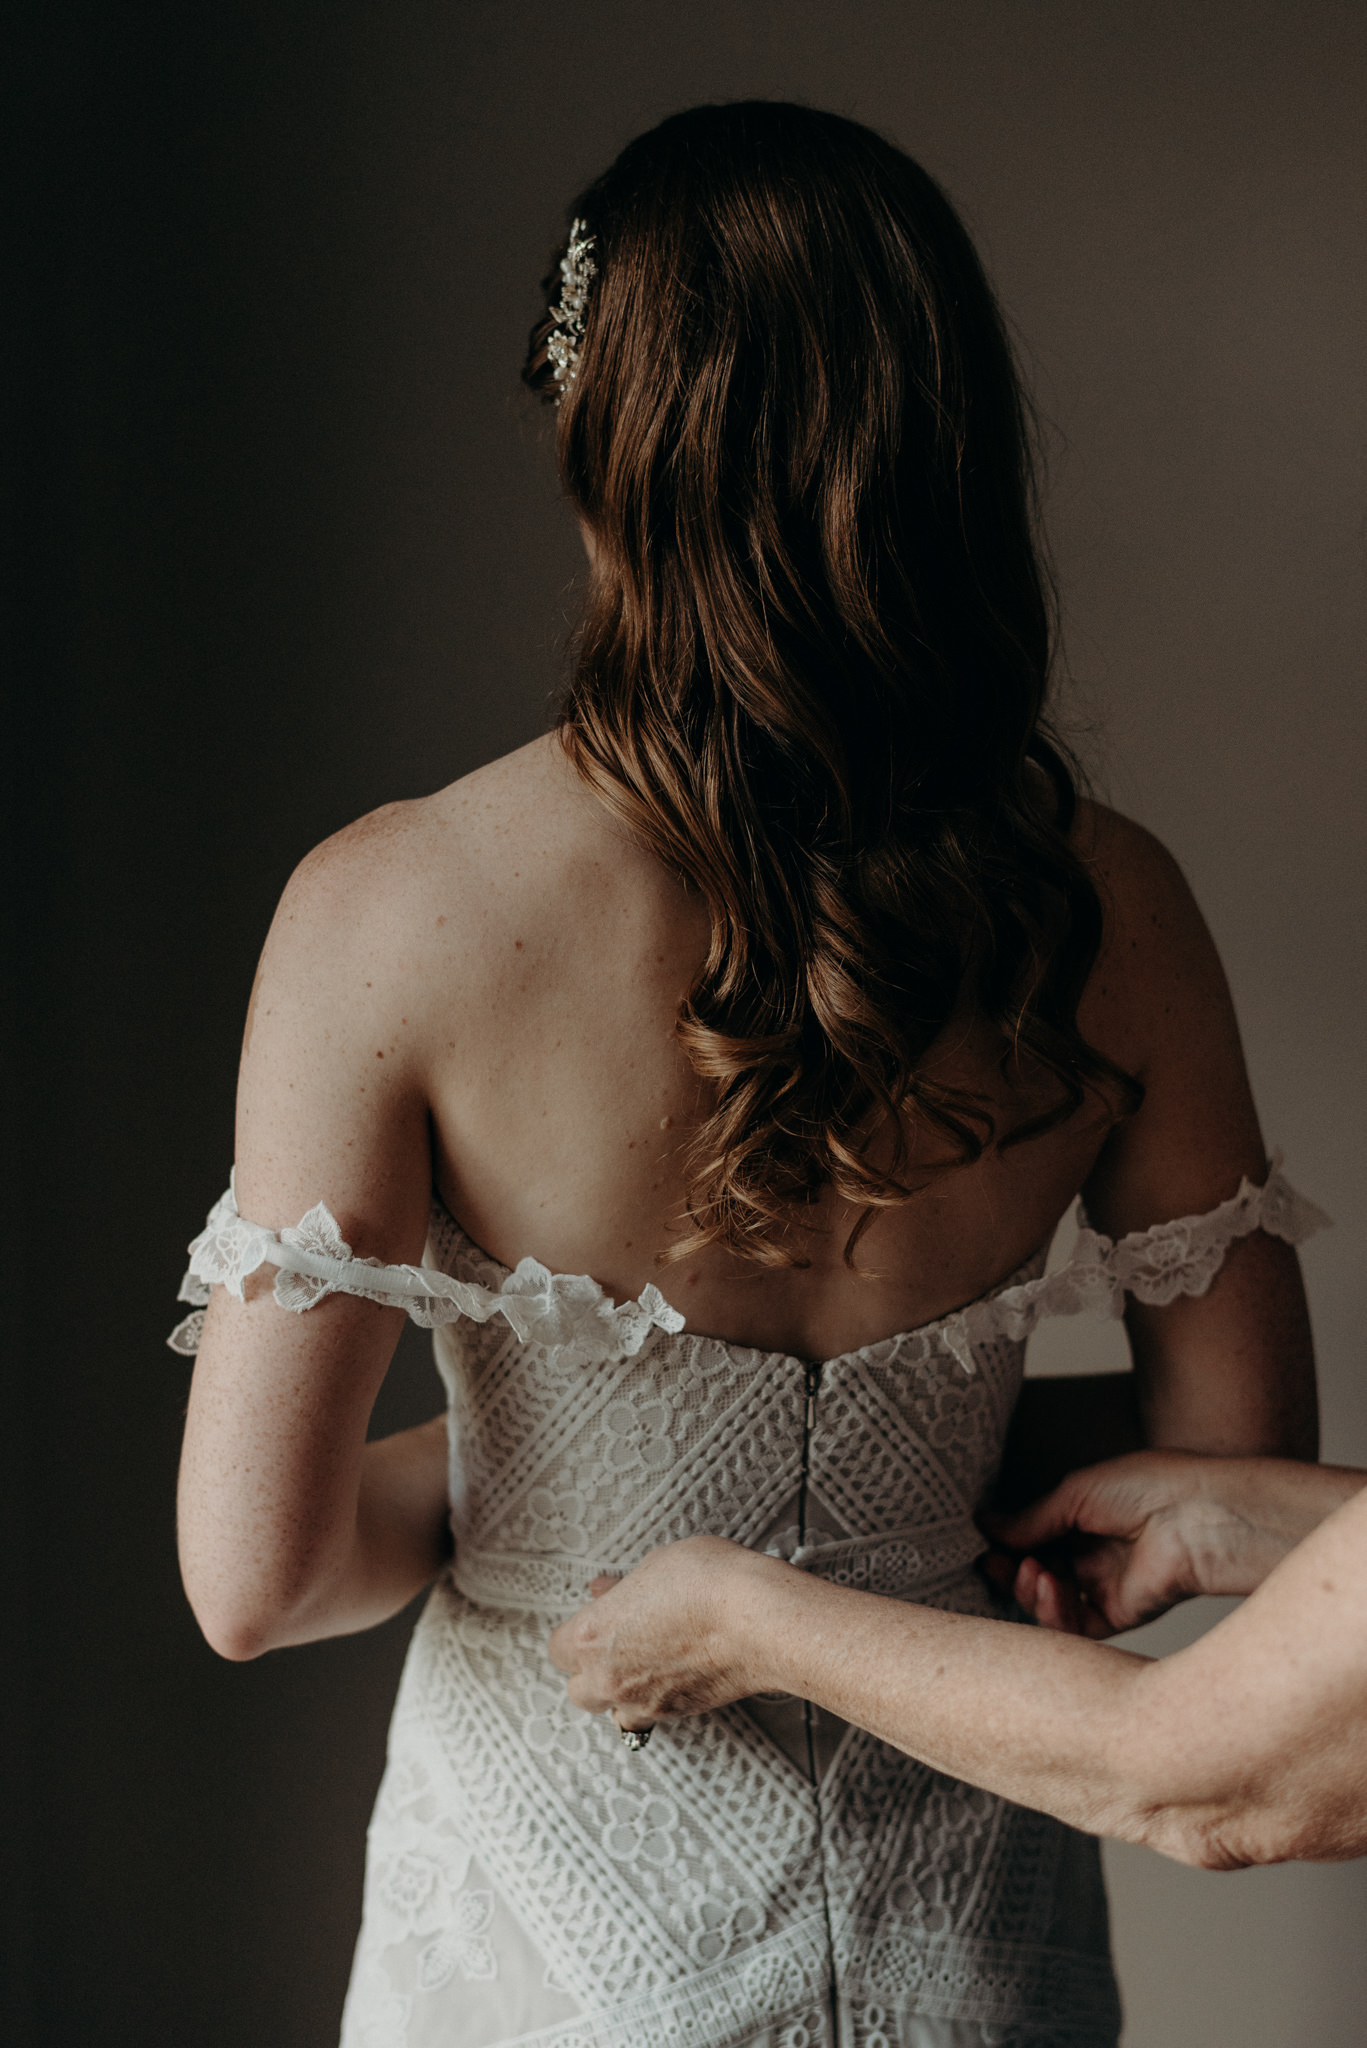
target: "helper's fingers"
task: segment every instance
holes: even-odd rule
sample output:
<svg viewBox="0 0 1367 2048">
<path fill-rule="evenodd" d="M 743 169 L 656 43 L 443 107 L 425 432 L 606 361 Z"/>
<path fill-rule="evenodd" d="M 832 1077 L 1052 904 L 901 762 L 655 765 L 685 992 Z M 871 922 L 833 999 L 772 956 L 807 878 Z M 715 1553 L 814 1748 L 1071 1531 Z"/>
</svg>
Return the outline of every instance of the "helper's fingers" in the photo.
<svg viewBox="0 0 1367 2048">
<path fill-rule="evenodd" d="M 1095 1637 L 1127 1631 L 1156 1617 L 1185 1596 L 1167 1554 L 1153 1543 L 1101 1542 L 1076 1560 L 1076 1577 L 1095 1620 L 1086 1632 Z"/>
<path fill-rule="evenodd" d="M 557 1669 L 569 1676 L 575 1674 L 586 1659 L 592 1607 L 582 1609 L 553 1630 L 548 1641 L 548 1656 Z"/>
<path fill-rule="evenodd" d="M 1075 1586 L 1048 1571 L 1040 1571 L 1035 1612 L 1040 1625 L 1053 1631 L 1078 1635 L 1084 1633 L 1083 1605 Z"/>
<path fill-rule="evenodd" d="M 1134 1590 L 1123 1574 L 1111 1573 L 1084 1579 L 1079 1573 L 1079 1593 L 1082 1617 L 1082 1632 L 1094 1640 L 1101 1640 L 1139 1625 L 1147 1616 L 1141 1613 L 1136 1603 Z"/>
<path fill-rule="evenodd" d="M 1086 1633 L 1086 1605 L 1076 1586 L 1067 1578 L 1045 1568 L 1033 1557 L 1022 1561 L 1017 1577 L 1015 1594 L 1018 1604 L 1031 1614 L 1039 1626 L 1058 1632 L 1080 1634 Z"/>
<path fill-rule="evenodd" d="M 600 1714 L 609 1710 L 617 1704 L 616 1699 L 603 1691 L 601 1686 L 585 1675 L 576 1675 L 569 1679 L 567 1685 L 568 1697 L 574 1705 L 591 1714 Z"/>
<path fill-rule="evenodd" d="M 1036 1610 L 1041 1569 L 1038 1560 L 1030 1555 L 1019 1562 L 1009 1590 L 1018 1605 L 1033 1618 L 1037 1618 Z"/>
</svg>

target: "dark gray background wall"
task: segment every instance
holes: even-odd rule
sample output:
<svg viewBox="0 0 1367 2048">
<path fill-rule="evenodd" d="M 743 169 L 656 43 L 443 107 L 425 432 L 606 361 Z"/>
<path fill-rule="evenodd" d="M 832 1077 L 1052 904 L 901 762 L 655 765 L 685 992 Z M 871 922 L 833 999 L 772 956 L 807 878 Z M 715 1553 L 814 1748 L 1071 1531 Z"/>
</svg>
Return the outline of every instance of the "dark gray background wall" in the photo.
<svg viewBox="0 0 1367 2048">
<path fill-rule="evenodd" d="M 6 1459 L 4 1752 L 24 1764 L 5 1891 L 22 1960 L 5 2001 L 6 2048 L 322 2048 L 334 2035 L 357 1908 L 361 1843 L 406 1628 L 229 1668 L 199 1643 L 176 1582 L 170 1506 L 186 1371 L 162 1346 L 185 1243 L 227 1175 L 236 1044 L 256 951 L 289 868 L 315 840 L 376 803 L 436 787 L 536 731 L 554 683 L 578 557 L 515 366 L 563 203 L 633 132 L 685 103 L 752 93 L 805 98 L 879 125 L 923 159 L 964 208 L 1013 317 L 1054 439 L 1051 526 L 1066 591 L 1072 708 L 1114 799 L 1163 834 L 1188 867 L 1227 957 L 1268 1128 L 1300 1183 L 1339 1218 L 1305 1258 L 1324 1363 L 1327 1454 L 1365 1462 L 1363 1061 L 1364 211 L 1362 120 L 1367 13 L 1337 0 L 855 0 L 612 5 L 605 0 L 233 0 L 195 9 L 136 0 L 12 14 L 9 214 L 19 282 L 6 332 L 7 590 L 15 633 L 6 769 L 17 866 L 4 900 L 22 966 L 10 983 L 15 1165 L 4 1174 L 8 1421 L 28 1450 Z M 1365 1865 L 1208 1877 L 1127 1852 L 1110 1862 L 1133 2048 L 1346 2048 L 1363 2037 Z M 384 1395 L 383 1427 L 433 1410 L 436 1381 L 410 1346 Z M 1108 1356 L 1104 1332 L 1050 1339 L 1063 1362 Z"/>
</svg>

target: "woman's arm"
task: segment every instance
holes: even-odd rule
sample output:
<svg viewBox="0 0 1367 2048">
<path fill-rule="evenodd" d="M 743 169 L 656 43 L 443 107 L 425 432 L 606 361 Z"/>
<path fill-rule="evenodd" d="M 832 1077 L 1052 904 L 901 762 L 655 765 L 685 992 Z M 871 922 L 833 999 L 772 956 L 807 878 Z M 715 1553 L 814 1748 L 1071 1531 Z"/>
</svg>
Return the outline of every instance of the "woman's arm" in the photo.
<svg viewBox="0 0 1367 2048">
<path fill-rule="evenodd" d="M 631 1725 L 718 1706 L 759 1691 L 784 1690 L 806 1697 L 938 1769 L 1094 1832 L 1144 1843 L 1180 1860 L 1218 1870 L 1283 1859 L 1353 1857 L 1367 1848 L 1367 1496 L 1360 1493 L 1284 1560 L 1246 1604 L 1193 1647 L 1159 1663 L 1072 1636 L 928 1610 L 836 1587 L 715 1538 L 695 1538 L 652 1554 L 639 1569 L 554 1633 L 551 1649 L 577 1703 Z M 1367 1478 L 1305 1469 L 1307 1520 Z M 1267 1497 L 1282 1521 L 1294 1486 L 1283 1469 Z"/>
<path fill-rule="evenodd" d="M 1203 1216 L 1235 1193 L 1242 1177 L 1259 1184 L 1266 1176 L 1266 1149 L 1254 1106 L 1230 992 L 1216 949 L 1183 875 L 1166 850 L 1140 828 L 1109 813 L 1094 842 L 1098 883 L 1114 905 L 1112 951 L 1126 951 L 1126 991 L 1145 991 L 1137 1069 L 1147 1092 L 1139 1112 L 1116 1127 L 1087 1179 L 1083 1197 L 1092 1224 L 1113 1239 L 1179 1218 Z M 1312 1341 L 1296 1251 L 1280 1239 L 1257 1230 L 1230 1246 L 1207 1292 L 1154 1307 L 1130 1298 L 1125 1319 L 1134 1360 L 1136 1398 L 1146 1444 L 1232 1455 L 1270 1454 L 1314 1458 L 1319 1443 Z"/>
<path fill-rule="evenodd" d="M 276 1305 L 269 1270 L 252 1276 L 242 1303 L 216 1288 L 192 1382 L 179 1487 L 179 1548 L 187 1592 L 209 1642 L 230 1658 L 363 1627 L 398 1609 L 439 1569 L 444 1543 L 446 1480 L 442 1423 L 367 1446 L 368 1419 L 402 1327 L 402 1311 L 337 1294 L 297 1316 Z M 237 1192 L 242 1215 L 275 1229 L 295 1225 L 313 1204 L 325 1200 L 357 1255 L 412 1263 L 422 1255 L 431 1196 L 422 1023 L 404 995 L 403 961 L 421 940 L 411 926 L 404 819 L 393 811 L 362 822 L 312 855 L 291 882 L 267 940 L 248 1018 L 238 1095 Z"/>
<path fill-rule="evenodd" d="M 1194 1595 L 1248 1595 L 1328 1516 L 1367 1485 L 1367 1473 L 1275 1458 L 1223 1459 L 1184 1452 L 1137 1452 L 1070 1475 L 1046 1498 L 1017 1514 L 989 1519 L 988 1530 L 1017 1560 L 998 1552 L 986 1559 L 989 1575 L 1042 1624 L 1098 1638 L 1135 1628 Z"/>
<path fill-rule="evenodd" d="M 1083 1034 L 1144 1083 L 1144 1104 L 1112 1130 L 1082 1191 L 1090 1222 L 1114 1240 L 1179 1218 L 1204 1216 L 1235 1193 L 1243 1177 L 1259 1184 L 1266 1176 L 1266 1157 L 1226 978 L 1213 942 L 1182 873 L 1165 849 L 1142 828 L 1102 808 L 1084 805 L 1076 848 L 1090 865 L 1106 912 L 1107 939 L 1078 1015 Z M 1316 1456 L 1318 1421 L 1312 1341 L 1296 1251 L 1258 1230 L 1231 1245 L 1207 1292 L 1155 1307 L 1130 1299 L 1125 1318 L 1134 1364 L 1133 1373 L 1026 1380 L 1003 1466 L 1000 1501 L 1013 1507 L 1047 1492 L 1070 1470 L 1145 1445 L 1233 1455 Z"/>
<path fill-rule="evenodd" d="M 206 1639 L 222 1655 L 236 1662 L 251 1659 L 268 1650 L 355 1632 L 378 1624 L 400 1610 L 433 1579 L 450 1555 L 448 1515 L 447 1426 L 445 1414 L 415 1428 L 366 1443 L 361 1454 L 352 1523 L 341 1527 L 329 1555 L 322 1546 L 310 1545 L 311 1570 L 282 1599 L 279 1560 L 264 1556 L 265 1528 L 258 1576 L 232 1572 L 231 1555 L 219 1549 L 205 1576 L 195 1561 L 192 1509 L 181 1513 L 181 1546 L 186 1584 Z"/>
</svg>

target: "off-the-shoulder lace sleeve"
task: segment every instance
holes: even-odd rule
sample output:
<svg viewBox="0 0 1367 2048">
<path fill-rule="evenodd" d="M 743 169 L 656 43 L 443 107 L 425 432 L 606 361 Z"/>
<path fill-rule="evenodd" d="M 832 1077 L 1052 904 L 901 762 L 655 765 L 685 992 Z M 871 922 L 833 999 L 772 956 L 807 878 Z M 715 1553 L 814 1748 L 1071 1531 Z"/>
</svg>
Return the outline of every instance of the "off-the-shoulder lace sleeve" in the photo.
<svg viewBox="0 0 1367 2048">
<path fill-rule="evenodd" d="M 301 1314 L 331 1294 L 342 1293 L 401 1308 L 422 1328 L 468 1318 L 481 1323 L 500 1313 L 523 1342 L 536 1341 L 592 1361 L 638 1353 L 653 1328 L 674 1332 L 683 1328 L 684 1317 L 650 1284 L 635 1301 L 617 1305 L 596 1282 L 584 1276 L 553 1275 L 537 1261 L 524 1258 L 496 1289 L 456 1279 L 434 1269 L 354 1257 L 329 1209 L 319 1202 L 295 1226 L 276 1232 L 240 1216 L 232 1185 L 209 1214 L 205 1230 L 189 1246 L 190 1263 L 177 1298 L 195 1307 L 168 1339 L 172 1349 L 191 1356 L 198 1348 L 211 1287 L 220 1283 L 241 1300 L 246 1278 L 264 1264 L 277 1268 L 273 1295 L 281 1307 Z"/>
<path fill-rule="evenodd" d="M 652 1283 L 636 1300 L 617 1305 L 594 1279 L 553 1273 L 527 1257 L 495 1287 L 456 1279 L 435 1269 L 354 1257 L 328 1207 L 316 1204 L 295 1227 L 276 1232 L 240 1217 L 231 1185 L 190 1247 L 190 1264 L 178 1296 L 196 1310 L 171 1333 L 170 1348 L 190 1356 L 198 1347 L 211 1286 L 221 1284 L 241 1300 L 246 1278 L 264 1264 L 277 1268 L 273 1294 L 280 1306 L 300 1314 L 335 1292 L 402 1307 L 414 1322 L 426 1328 L 467 1317 L 481 1323 L 500 1313 L 523 1342 L 540 1342 L 586 1364 L 638 1353 L 653 1329 L 678 1333 L 686 1321 Z M 967 1373 L 975 1372 L 974 1347 L 1001 1337 L 1021 1342 L 1047 1316 L 1120 1316 L 1127 1293 L 1154 1306 L 1206 1292 L 1233 1242 L 1259 1228 L 1297 1245 L 1330 1220 L 1287 1182 L 1277 1153 L 1261 1187 L 1244 1180 L 1235 1196 L 1207 1214 L 1181 1218 L 1113 1241 L 1082 1223 L 1072 1257 L 1057 1272 L 1009 1286 L 913 1334 L 920 1345 L 942 1342 Z"/>
<path fill-rule="evenodd" d="M 1273 1154 L 1266 1180 L 1260 1186 L 1243 1179 L 1236 1195 L 1206 1214 L 1179 1218 L 1115 1241 L 1089 1228 L 1084 1212 L 1072 1256 L 1062 1268 L 979 1301 L 944 1321 L 943 1339 L 965 1370 L 974 1371 L 973 1345 L 1001 1336 L 1023 1341 L 1044 1318 L 1089 1313 L 1102 1317 L 1120 1317 L 1127 1293 L 1145 1304 L 1165 1306 L 1181 1295 L 1204 1296 L 1234 1242 L 1260 1229 L 1296 1246 L 1331 1222 L 1328 1216 L 1295 1190 L 1282 1172 L 1281 1153 Z"/>
</svg>

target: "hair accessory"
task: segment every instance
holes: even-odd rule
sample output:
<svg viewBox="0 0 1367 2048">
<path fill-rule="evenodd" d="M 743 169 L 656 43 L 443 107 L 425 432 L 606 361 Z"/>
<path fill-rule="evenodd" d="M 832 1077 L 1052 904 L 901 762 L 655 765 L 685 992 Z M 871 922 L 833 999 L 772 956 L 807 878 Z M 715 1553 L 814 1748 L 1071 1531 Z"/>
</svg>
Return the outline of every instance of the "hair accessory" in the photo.
<svg viewBox="0 0 1367 2048">
<path fill-rule="evenodd" d="M 568 245 L 560 266 L 562 282 L 560 303 L 550 309 L 556 328 L 547 339 L 546 353 L 553 366 L 554 379 L 560 388 L 556 401 L 558 406 L 577 374 L 578 348 L 584 333 L 589 284 L 598 271 L 588 253 L 594 245 L 594 237 L 587 235 L 587 223 L 577 218 L 572 223 Z"/>
<path fill-rule="evenodd" d="M 653 1724 L 638 1728 L 618 1728 L 619 1737 L 628 1751 L 637 1753 L 645 1748 L 653 1731 Z"/>
</svg>

